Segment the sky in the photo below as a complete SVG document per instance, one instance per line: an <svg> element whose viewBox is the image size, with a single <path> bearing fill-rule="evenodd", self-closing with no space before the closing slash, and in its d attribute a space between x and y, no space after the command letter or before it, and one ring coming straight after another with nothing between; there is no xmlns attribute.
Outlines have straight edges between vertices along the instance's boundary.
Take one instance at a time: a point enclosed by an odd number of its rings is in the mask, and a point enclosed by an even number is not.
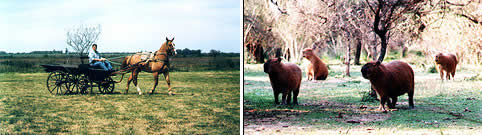
<svg viewBox="0 0 482 135"><path fill-rule="evenodd" d="M241 32L240 9L240 2L236 0L41 0L13 0L5 1L1 0L0 5L0 51L13 52L22 52L58 50L74 50L66 45L66 32L73 27L80 25L101 25L101 33L97 42L99 52L123 52L156 51L164 41L166 37L171 38L175 37L176 49L200 49L205 53L212 49L224 52L240 52Z"/></svg>

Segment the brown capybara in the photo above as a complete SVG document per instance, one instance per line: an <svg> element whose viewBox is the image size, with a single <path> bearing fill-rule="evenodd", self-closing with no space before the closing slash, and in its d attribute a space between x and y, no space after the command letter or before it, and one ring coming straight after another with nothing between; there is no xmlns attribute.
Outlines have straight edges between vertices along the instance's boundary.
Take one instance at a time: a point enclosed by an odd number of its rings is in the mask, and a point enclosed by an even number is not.
<svg viewBox="0 0 482 135"><path fill-rule="evenodd" d="M267 61L264 65L264 72L268 74L270 79L270 80L273 90L276 104L279 104L278 97L279 94L282 93L282 104L285 105L290 103L291 99L291 93L293 93L293 104L298 104L297 97L299 93L300 83L301 85L302 74L301 70L296 64L288 63L282 63L280 57L276 58L272 58Z"/></svg>
<svg viewBox="0 0 482 135"><path fill-rule="evenodd" d="M318 57L314 54L313 49L309 48L308 48L303 51L303 57L309 60L310 62L306 69L307 80L324 80L327 78L328 74L328 69L325 63Z"/></svg>
<svg viewBox="0 0 482 135"><path fill-rule="evenodd" d="M413 98L414 90L414 73L411 67L407 63L400 61L393 61L387 64L381 64L379 60L375 62L369 62L362 67L361 71L364 78L370 80L373 89L377 92L380 97L380 109L385 112L386 111L384 106L387 101L389 108L394 108L396 104L398 96L408 93L409 107L410 109L414 108ZM389 98L391 98L391 103Z"/></svg>
<svg viewBox="0 0 482 135"><path fill-rule="evenodd" d="M441 79L443 80L443 75L445 70L446 78L448 80L450 80L450 75L452 75L452 79L454 79L454 76L456 71L456 67L458 63L456 56L453 54L446 54L440 53L435 56L435 61L438 66L440 74Z"/></svg>

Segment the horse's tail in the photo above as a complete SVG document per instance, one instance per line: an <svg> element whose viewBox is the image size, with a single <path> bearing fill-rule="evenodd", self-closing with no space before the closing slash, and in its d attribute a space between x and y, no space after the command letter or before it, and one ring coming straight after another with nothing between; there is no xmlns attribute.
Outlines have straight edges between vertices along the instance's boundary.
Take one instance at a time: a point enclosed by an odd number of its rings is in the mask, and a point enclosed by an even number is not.
<svg viewBox="0 0 482 135"><path fill-rule="evenodd" d="M122 74L121 79L118 81L115 82L118 83L122 82L123 78L125 74Z"/></svg>
<svg viewBox="0 0 482 135"><path fill-rule="evenodd" d="M134 56L126 56L122 62L121 65L121 69L123 72L126 71L128 71L124 73L128 73L132 71L133 69L138 68L138 67L141 62L146 62L144 61L140 61L136 63L132 63L130 62L132 57Z"/></svg>
<svg viewBox="0 0 482 135"><path fill-rule="evenodd" d="M128 62L131 56L126 56L122 62L121 64L121 68L119 72L118 70L117 73L121 73L122 75L120 80L118 81L116 81L116 83L120 83L122 81L125 74L126 72L127 74L130 70L128 68L128 64L129 66Z"/></svg>

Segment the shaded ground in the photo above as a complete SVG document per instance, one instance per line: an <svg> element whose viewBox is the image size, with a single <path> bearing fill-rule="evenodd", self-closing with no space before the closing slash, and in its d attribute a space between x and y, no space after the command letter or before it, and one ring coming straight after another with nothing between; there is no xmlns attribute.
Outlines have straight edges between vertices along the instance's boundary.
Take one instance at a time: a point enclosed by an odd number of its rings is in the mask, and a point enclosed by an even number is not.
<svg viewBox="0 0 482 135"><path fill-rule="evenodd" d="M410 134L415 133L442 134L480 134L481 121L482 117L481 112L482 103L480 101L481 97L482 79L476 76L478 69L473 71L467 70L457 72L455 81L441 82L437 73L427 73L416 69L415 83L415 109L408 110L407 94L400 96L395 109L383 114L378 109L378 101L361 102L371 86L369 81L362 78L359 73L360 67L355 65L351 70L352 77L342 77L343 66L331 66L329 78L324 81L306 81L304 76L299 97L300 105L275 105L271 87L267 75L261 69L260 65L246 65L245 69L244 86L244 133L249 134L317 134L321 133L336 134L367 134L371 133L382 134Z"/></svg>

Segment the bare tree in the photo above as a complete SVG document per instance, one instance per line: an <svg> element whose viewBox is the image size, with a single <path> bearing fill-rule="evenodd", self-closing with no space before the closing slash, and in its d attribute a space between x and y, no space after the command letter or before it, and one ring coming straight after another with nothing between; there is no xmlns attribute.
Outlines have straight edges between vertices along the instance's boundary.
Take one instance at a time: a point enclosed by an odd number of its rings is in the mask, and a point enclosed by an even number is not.
<svg viewBox="0 0 482 135"><path fill-rule="evenodd" d="M69 46L73 48L74 51L78 52L79 56L80 56L82 64L83 64L83 59L87 58L86 57L85 55L88 51L90 46L97 41L101 32L101 25L99 24L97 25L81 25L75 26L70 29L68 29L66 34L67 38L66 42Z"/></svg>
<svg viewBox="0 0 482 135"><path fill-rule="evenodd" d="M357 39L356 44L356 48L355 55L354 64L357 65L361 65L359 59L360 61L361 52L362 42L361 44L361 39Z"/></svg>
<svg viewBox="0 0 482 135"><path fill-rule="evenodd" d="M390 36L390 29L394 28L400 20L404 19L404 14L409 13L420 10L420 6L423 1L419 0L378 0L371 2L368 0L365 1L368 3L370 9L372 12L374 17L373 26L373 31L377 34L381 41L381 48L379 57L377 61L383 61L386 51L387 46Z"/></svg>

